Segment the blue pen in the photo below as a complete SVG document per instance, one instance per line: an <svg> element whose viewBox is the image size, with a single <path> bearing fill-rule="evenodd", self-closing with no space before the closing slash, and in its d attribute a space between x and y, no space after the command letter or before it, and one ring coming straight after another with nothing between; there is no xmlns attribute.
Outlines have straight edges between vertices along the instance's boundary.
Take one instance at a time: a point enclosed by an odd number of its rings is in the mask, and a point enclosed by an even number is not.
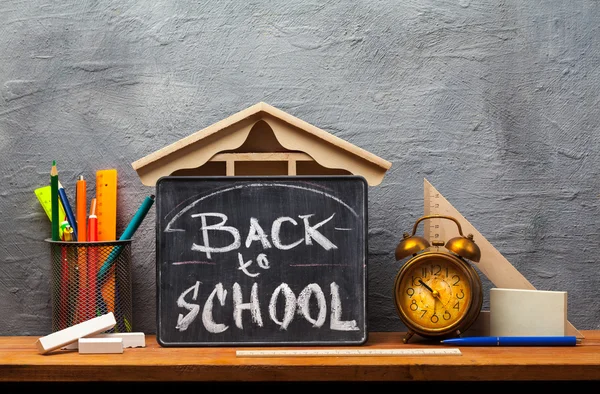
<svg viewBox="0 0 600 394"><path fill-rule="evenodd" d="M487 337L467 337L447 339L441 341L442 344L469 346L574 346L581 341L575 337L577 336L491 336Z"/></svg>
<svg viewBox="0 0 600 394"><path fill-rule="evenodd" d="M58 185L58 192L69 223L73 230L73 239L76 240L78 239L77 234L77 223L74 214L67 197L65 190L59 180Z"/></svg>

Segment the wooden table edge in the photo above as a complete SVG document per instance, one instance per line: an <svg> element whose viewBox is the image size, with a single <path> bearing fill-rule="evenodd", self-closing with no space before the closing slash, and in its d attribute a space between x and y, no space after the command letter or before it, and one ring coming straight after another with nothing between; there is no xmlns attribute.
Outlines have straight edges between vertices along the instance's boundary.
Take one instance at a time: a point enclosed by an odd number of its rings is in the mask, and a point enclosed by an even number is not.
<svg viewBox="0 0 600 394"><path fill-rule="evenodd" d="M512 349L495 347L461 348L462 356L384 356L301 357L243 358L236 357L235 350L248 348L163 348L157 343L154 335L146 335L146 348L125 349L126 354L82 355L74 351L42 355L37 353L34 344L38 337L0 337L0 382L269 382L410 382L521 381L600 381L600 331L583 331L586 338L582 345L569 348L524 348ZM402 333L372 333L367 344L352 349L430 348L443 345L428 345L419 343L401 344Z"/></svg>

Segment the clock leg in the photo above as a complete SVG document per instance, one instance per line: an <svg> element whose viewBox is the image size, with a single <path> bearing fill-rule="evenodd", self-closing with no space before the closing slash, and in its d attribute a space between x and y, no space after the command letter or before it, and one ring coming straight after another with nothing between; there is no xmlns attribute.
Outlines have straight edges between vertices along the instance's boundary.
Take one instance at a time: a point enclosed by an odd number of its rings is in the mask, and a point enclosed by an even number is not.
<svg viewBox="0 0 600 394"><path fill-rule="evenodd" d="M408 330L408 331L403 339L403 343L408 343L408 342L410 339L414 334L414 332L410 330Z"/></svg>

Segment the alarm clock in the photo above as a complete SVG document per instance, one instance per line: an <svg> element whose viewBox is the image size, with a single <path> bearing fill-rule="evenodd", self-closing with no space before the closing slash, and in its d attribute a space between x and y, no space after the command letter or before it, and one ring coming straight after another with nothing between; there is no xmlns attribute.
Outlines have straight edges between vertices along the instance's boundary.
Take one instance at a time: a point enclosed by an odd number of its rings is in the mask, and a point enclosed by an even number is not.
<svg viewBox="0 0 600 394"><path fill-rule="evenodd" d="M426 215L416 221L411 235L404 233L403 238L396 247L395 256L397 261L413 256L404 263L396 276L394 287L394 300L398 315L408 330L402 342L407 343L413 335L417 334L426 339L441 339L458 336L469 328L480 314L483 298L482 283L480 277L469 261L480 262L481 253L471 234L464 236L459 222L453 217L442 215ZM436 240L429 243L425 238L415 235L420 222L430 219L443 219L453 221L458 229L459 236L449 239L446 243L442 240Z"/></svg>

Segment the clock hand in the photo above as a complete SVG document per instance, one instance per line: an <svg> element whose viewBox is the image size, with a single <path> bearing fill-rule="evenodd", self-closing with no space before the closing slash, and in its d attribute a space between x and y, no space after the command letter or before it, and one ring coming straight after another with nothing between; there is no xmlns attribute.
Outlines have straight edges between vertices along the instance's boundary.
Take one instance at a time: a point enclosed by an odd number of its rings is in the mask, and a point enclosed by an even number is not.
<svg viewBox="0 0 600 394"><path fill-rule="evenodd" d="M438 291L434 290L424 282L423 283L422 279L419 279L418 282L428 290L432 293L432 295L434 298L434 314L435 312L435 300L437 300L441 303L443 308L447 311L447 309L444 304L440 298L440 295Z"/></svg>
<svg viewBox="0 0 600 394"><path fill-rule="evenodd" d="M448 308L447 308L445 303L443 302L440 294L438 293L437 297L436 298L440 303L441 304L443 309L446 311L448 311Z"/></svg>
<svg viewBox="0 0 600 394"><path fill-rule="evenodd" d="M434 290L430 287L424 282L423 283L422 279L418 279L418 282L428 290L433 293Z"/></svg>
<svg viewBox="0 0 600 394"><path fill-rule="evenodd" d="M422 279L418 279L418 282L422 285L428 290L432 293L433 297L436 298L440 295L439 294L435 289L434 291L432 288L422 281Z"/></svg>

